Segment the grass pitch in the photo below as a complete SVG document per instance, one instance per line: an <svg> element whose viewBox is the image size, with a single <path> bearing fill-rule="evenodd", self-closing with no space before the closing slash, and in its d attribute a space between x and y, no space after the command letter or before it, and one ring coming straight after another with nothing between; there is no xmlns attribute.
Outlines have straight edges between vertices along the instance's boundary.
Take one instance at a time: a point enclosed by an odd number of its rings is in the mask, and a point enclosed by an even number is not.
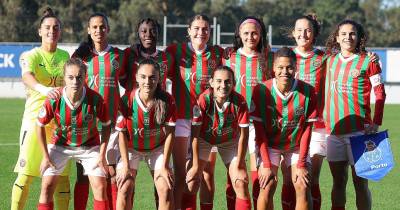
<svg viewBox="0 0 400 210"><path fill-rule="evenodd" d="M12 172L19 153L18 141L22 115L25 101L21 99L0 99L0 175L0 209L10 209L11 195L11 190L16 174ZM383 210L387 210L400 209L399 199L400 185L400 168L396 165L389 175L379 182L370 182L370 188L373 199L373 204L372 209ZM136 183L135 204L135 209L155 209L153 194L153 186L151 177L147 167L141 164ZM398 163L400 159L400 129L398 129L400 122L400 105L386 105L384 115L384 123L380 130L389 129L392 149L394 154L396 163ZM226 209L225 204L225 192L226 172L221 160L218 159L215 173L216 181L216 189L214 205L214 209L218 210ZM322 200L322 209L330 209L330 192L332 180L327 163L325 162L322 169L320 181ZM40 179L36 179L31 187L28 200L24 209L36 209L40 191ZM347 202L346 209L356 209L355 204L355 196L354 189L352 185L351 177L349 177L347 192ZM280 187L278 187L275 197L275 208L280 210ZM75 181L75 170L73 170L71 178L71 183ZM91 199L89 199L88 209L92 209ZM73 209L72 199L69 208ZM282 183L280 178L279 184Z"/></svg>

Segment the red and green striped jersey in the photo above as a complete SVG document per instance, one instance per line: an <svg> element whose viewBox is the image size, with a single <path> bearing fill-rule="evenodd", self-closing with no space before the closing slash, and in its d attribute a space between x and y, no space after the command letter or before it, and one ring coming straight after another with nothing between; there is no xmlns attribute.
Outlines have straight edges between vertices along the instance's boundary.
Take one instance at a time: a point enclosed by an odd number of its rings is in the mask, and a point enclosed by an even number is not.
<svg viewBox="0 0 400 210"><path fill-rule="evenodd" d="M316 49L308 53L303 53L296 49L293 49L296 55L297 70L295 78L303 81L309 84L314 87L315 93L317 97L317 107L318 121L313 125L317 128L321 128L325 127L323 120L324 95L325 89L326 63L326 56L324 52L320 50Z"/></svg>
<svg viewBox="0 0 400 210"><path fill-rule="evenodd" d="M173 66L174 62L173 57L169 52L157 50L155 54L151 55L145 55L141 52L139 56L131 47L124 49L124 60L123 65L126 72L124 76L123 82L121 82L122 85L127 91L137 88L136 75L138 66L141 61L146 58L150 58L155 60L160 66L160 78L162 82L162 88L166 91L166 81L168 73Z"/></svg>
<svg viewBox="0 0 400 210"><path fill-rule="evenodd" d="M260 53L256 55L251 56L247 56L243 54L241 48L229 55L229 59L223 59L223 65L228 66L235 72L236 83L235 90L243 96L244 96L248 105L250 105L251 101L252 93L255 86L273 77L273 52L269 51L269 49L265 49L265 53Z"/></svg>
<svg viewBox="0 0 400 210"><path fill-rule="evenodd" d="M155 120L156 110L154 106L146 108L139 97L139 93L140 89L135 89L135 90L126 92L126 93L121 99L120 111L122 115L117 118L116 130L122 131L127 130L129 135L128 147L140 151L150 151L164 144L166 139L166 135L165 126L175 126L176 118L176 106L172 96L165 92L164 93L166 97L164 99L167 104L167 108L165 114L165 119L162 124L158 124Z"/></svg>
<svg viewBox="0 0 400 210"><path fill-rule="evenodd" d="M107 113L105 104L101 96L96 92L88 88L84 88L82 96L77 105L73 105L67 97L65 90L65 87L59 91L62 92L62 96L57 99L53 99L47 98L38 116L38 122L39 126L44 126L54 119L57 126L52 137L51 143L57 145L76 147L83 146L92 146L99 145L100 143L99 133L97 129L97 124L98 120L104 124L102 125L109 125L111 122Z"/></svg>
<svg viewBox="0 0 400 210"><path fill-rule="evenodd" d="M177 119L191 119L193 106L195 105L198 96L209 87L209 80L214 69L220 65L223 54L223 49L218 46L209 46L201 53L195 53L190 43L173 44L167 48L166 51L171 53L175 59L174 67L167 73L172 82L172 94L176 100L177 107L179 111L177 115Z"/></svg>
<svg viewBox="0 0 400 210"><path fill-rule="evenodd" d="M121 70L123 55L123 51L118 49L114 47L108 46L103 52L97 53L94 49L89 56L85 58L81 58L87 66L86 82L89 88L93 89L101 95L106 103L106 110L108 111L111 121L115 123L118 111L119 100L120 96L119 89L119 76L124 72L122 68ZM72 57L76 57L75 52Z"/></svg>
<svg viewBox="0 0 400 210"><path fill-rule="evenodd" d="M262 136L256 136L257 141L263 141L267 142L267 146L276 149L286 151L294 149L299 149L306 122L316 122L316 98L314 90L312 86L300 80L295 79L290 92L286 97L278 90L275 78L255 87L250 110L250 117L255 121L262 123L265 128L261 131L256 131L256 133L262 133L266 135Z"/></svg>
<svg viewBox="0 0 400 210"><path fill-rule="evenodd" d="M370 96L372 86L370 78L376 75L379 76L381 72L379 64L370 61L368 56L364 54L362 55L355 54L349 58L345 58L339 53L328 57L327 62L327 67L326 78L324 118L327 131L332 134L337 135L349 133L364 130L364 126L371 123Z"/></svg>
<svg viewBox="0 0 400 210"><path fill-rule="evenodd" d="M201 115L193 117L193 125L201 125L200 138L214 145L237 140L240 134L240 127L249 127L249 122L248 109L247 104L243 96L233 90L231 94L223 106L219 108L213 96L213 89L208 89L199 96L198 103Z"/></svg>

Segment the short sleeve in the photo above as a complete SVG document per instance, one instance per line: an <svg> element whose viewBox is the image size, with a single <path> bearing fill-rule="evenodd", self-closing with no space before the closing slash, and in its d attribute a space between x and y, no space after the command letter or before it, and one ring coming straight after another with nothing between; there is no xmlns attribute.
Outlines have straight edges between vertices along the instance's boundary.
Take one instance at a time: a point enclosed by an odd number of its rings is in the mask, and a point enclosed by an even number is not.
<svg viewBox="0 0 400 210"><path fill-rule="evenodd" d="M123 131L127 130L127 121L125 117L121 115L120 114L117 118L115 128L115 130L119 131Z"/></svg>
<svg viewBox="0 0 400 210"><path fill-rule="evenodd" d="M312 89L308 92L310 92L310 96L307 113L306 114L306 122L317 122L318 120L317 103L317 97L313 88L314 87L309 87Z"/></svg>
<svg viewBox="0 0 400 210"><path fill-rule="evenodd" d="M22 75L27 72L34 72L35 65L35 61L33 53L30 52L32 51L30 51L22 53L19 59L19 63L21 68L21 75Z"/></svg>
<svg viewBox="0 0 400 210"><path fill-rule="evenodd" d="M260 110L261 106L260 108L259 100L257 99L259 95L260 89L258 84L254 89L253 92L250 107L249 111L250 117L250 119L256 121L261 122L263 121L262 118Z"/></svg>
<svg viewBox="0 0 400 210"><path fill-rule="evenodd" d="M46 100L39 112L37 120L37 124L41 127L43 127L47 124L54 118L54 113L51 104L50 99L46 99Z"/></svg>
<svg viewBox="0 0 400 210"><path fill-rule="evenodd" d="M239 127L249 127L249 119L248 106L244 98L241 98L238 111L238 121Z"/></svg>
<svg viewBox="0 0 400 210"><path fill-rule="evenodd" d="M110 120L108 112L106 108L105 102L101 99L97 105L96 107L97 111L97 115L99 119L103 124L104 125L106 126L110 124L111 122L111 120Z"/></svg>
<svg viewBox="0 0 400 210"><path fill-rule="evenodd" d="M175 44L171 44L173 45L169 45L165 50L165 52L171 55L171 57L176 58L177 45ZM167 76L169 78L173 78L174 74L175 76L176 66L177 66L179 61L178 61L174 59L173 64L172 64L170 69L168 69Z"/></svg>
<svg viewBox="0 0 400 210"><path fill-rule="evenodd" d="M171 96L169 96L168 103L168 110L165 121L165 125L171 126L175 126L176 122L176 104L174 98Z"/></svg>
<svg viewBox="0 0 400 210"><path fill-rule="evenodd" d="M206 103L205 96L206 95L202 94L197 101L197 103L193 106L193 110L192 125L202 125L203 117L203 116L205 113L207 104Z"/></svg>

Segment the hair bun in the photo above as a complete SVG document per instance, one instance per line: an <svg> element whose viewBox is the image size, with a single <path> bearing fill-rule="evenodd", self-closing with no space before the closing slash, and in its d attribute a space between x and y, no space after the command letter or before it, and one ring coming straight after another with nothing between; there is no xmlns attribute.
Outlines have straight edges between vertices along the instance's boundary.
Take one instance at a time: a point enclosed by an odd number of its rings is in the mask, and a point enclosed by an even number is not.
<svg viewBox="0 0 400 210"><path fill-rule="evenodd" d="M46 7L46 8L43 13L43 17L51 16L55 16L54 12L53 11L50 7Z"/></svg>

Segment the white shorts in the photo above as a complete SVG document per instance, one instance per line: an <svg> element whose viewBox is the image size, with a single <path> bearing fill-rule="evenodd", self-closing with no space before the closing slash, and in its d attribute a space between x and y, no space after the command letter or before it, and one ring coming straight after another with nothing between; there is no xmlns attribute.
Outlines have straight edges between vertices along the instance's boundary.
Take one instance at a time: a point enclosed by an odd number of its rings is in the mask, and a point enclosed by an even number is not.
<svg viewBox="0 0 400 210"><path fill-rule="evenodd" d="M109 140L107 145L106 152L106 160L108 165L113 165L117 164L120 155L119 150L119 143L118 145L119 139L119 131L112 129Z"/></svg>
<svg viewBox="0 0 400 210"><path fill-rule="evenodd" d="M272 165L276 166L280 166L281 160L285 161L285 165L288 167L297 164L299 160L299 150L289 151L284 151L276 149L270 148L269 146L268 150L269 158L270 160ZM257 159L257 165L258 167L263 164L262 159L260 153ZM307 162L310 163L311 163L309 156L307 156Z"/></svg>
<svg viewBox="0 0 400 210"><path fill-rule="evenodd" d="M323 128L317 128L312 130L310 145L309 151L310 157L313 157L315 154L323 156L326 156L327 152L327 145L326 136L327 138L326 130Z"/></svg>
<svg viewBox="0 0 400 210"><path fill-rule="evenodd" d="M176 120L175 131L175 137L190 137L191 133L191 120L183 119L178 119Z"/></svg>
<svg viewBox="0 0 400 210"><path fill-rule="evenodd" d="M199 159L206 161L208 161L210 153L211 153L213 147L217 147L222 160L226 166L226 164L228 164L237 158L238 141L236 140L216 145L213 145L199 138L198 141L199 155Z"/></svg>
<svg viewBox="0 0 400 210"><path fill-rule="evenodd" d="M255 129L253 123L250 123L249 127L249 131L248 146L249 154L252 154L257 152L258 150L258 148L256 144L255 137L256 137L255 133Z"/></svg>
<svg viewBox="0 0 400 210"><path fill-rule="evenodd" d="M164 153L163 155L164 149L164 145L162 145L152 151L148 152L141 152L130 148L128 150L129 168L137 170L139 166L139 162L142 160L145 161L149 168L154 171L154 170L158 170L162 168L164 160ZM122 169L123 165L122 159L120 159L117 165L117 170ZM171 165L170 163L170 167L171 169Z"/></svg>
<svg viewBox="0 0 400 210"><path fill-rule="evenodd" d="M342 161L348 161L350 165L354 165L354 161L353 156L351 149L350 138L352 136L362 135L365 133L361 131L356 131L358 132L353 132L348 134L342 135L328 135L327 138L327 160L331 162Z"/></svg>
<svg viewBox="0 0 400 210"><path fill-rule="evenodd" d="M51 168L46 169L42 176L49 176L60 175L63 171L65 167L70 159L74 159L76 161L81 163L84 169L84 174L90 176L106 177L105 173L100 167L96 166L99 159L99 154L100 146L86 147L69 147L56 145L52 144L48 144L47 146L49 154L50 160L52 160L55 165L55 169Z"/></svg>

